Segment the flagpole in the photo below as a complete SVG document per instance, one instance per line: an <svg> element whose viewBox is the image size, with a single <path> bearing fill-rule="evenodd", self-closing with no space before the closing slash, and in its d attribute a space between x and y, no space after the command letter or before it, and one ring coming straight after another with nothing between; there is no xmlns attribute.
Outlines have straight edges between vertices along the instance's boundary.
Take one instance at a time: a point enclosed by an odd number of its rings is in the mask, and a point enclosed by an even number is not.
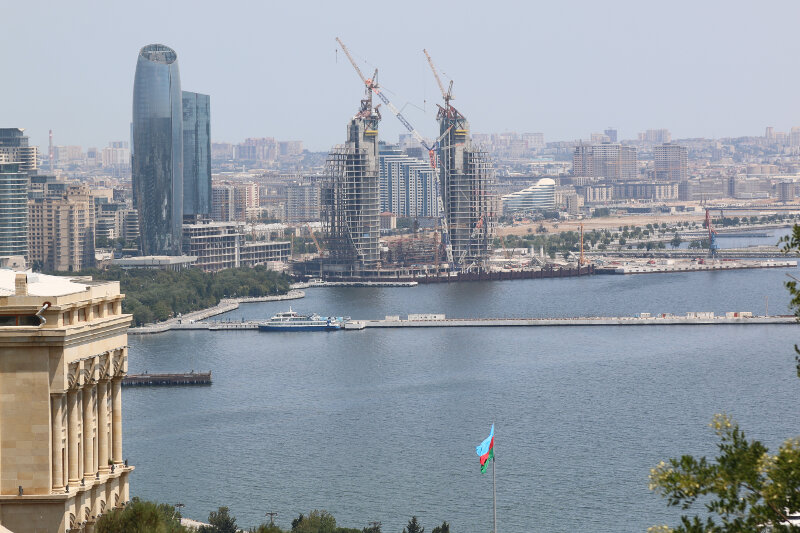
<svg viewBox="0 0 800 533"><path fill-rule="evenodd" d="M497 533L497 524L496 501L496 487L495 464L495 459L493 453L492 462L493 486L493 516L494 528L493 533Z"/></svg>

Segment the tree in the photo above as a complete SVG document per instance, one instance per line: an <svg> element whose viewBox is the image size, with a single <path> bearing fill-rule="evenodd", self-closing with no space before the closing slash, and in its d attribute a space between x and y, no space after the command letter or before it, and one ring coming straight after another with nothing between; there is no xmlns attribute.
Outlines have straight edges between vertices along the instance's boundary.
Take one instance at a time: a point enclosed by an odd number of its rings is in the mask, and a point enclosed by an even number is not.
<svg viewBox="0 0 800 533"><path fill-rule="evenodd" d="M421 527L416 516L412 516L411 520L409 521L407 526L403 529L403 533L424 533L424 527Z"/></svg>
<svg viewBox="0 0 800 533"><path fill-rule="evenodd" d="M295 525L295 521L292 522L292 531L299 533L336 533L337 529L335 519L331 514L324 510L313 510L306 516L301 515Z"/></svg>
<svg viewBox="0 0 800 533"><path fill-rule="evenodd" d="M94 531L98 533L139 533L143 532L164 533L186 533L186 529L180 525L180 514L173 506L149 501L144 501L134 498L131 503L120 509L115 509L101 516L96 523Z"/></svg>
<svg viewBox="0 0 800 533"><path fill-rule="evenodd" d="M285 533L277 525L273 524L262 524L257 527L250 530L250 533Z"/></svg>
<svg viewBox="0 0 800 533"><path fill-rule="evenodd" d="M450 533L450 530L448 522L444 521L443 521L442 525L433 528L432 533Z"/></svg>
<svg viewBox="0 0 800 533"><path fill-rule="evenodd" d="M238 529L235 517L231 516L228 507L223 506L218 508L218 511L209 513L208 521L211 526L201 526L198 531L201 533L237 533Z"/></svg>
<svg viewBox="0 0 800 533"><path fill-rule="evenodd" d="M670 242L670 245L674 248L678 248L682 243L683 242L679 234L676 233Z"/></svg>
<svg viewBox="0 0 800 533"><path fill-rule="evenodd" d="M669 506L678 506L687 511L699 500L703 501L706 512L701 515L682 514L679 526L674 529L664 526L649 529L653 531L683 533L759 533L766 530L777 532L800 532L800 526L789 525L788 516L800 512L800 437L790 438L783 443L775 454L770 454L766 446L757 440L748 440L738 424L726 415L717 414L710 423L719 438L718 455L712 460L687 455L661 463L650 471L650 489L666 498ZM792 235L782 238L784 252L797 254L800 249L800 226L794 225ZM791 305L800 319L800 287L793 279L785 284L792 297ZM800 348L795 344L796 373L800 378Z"/></svg>

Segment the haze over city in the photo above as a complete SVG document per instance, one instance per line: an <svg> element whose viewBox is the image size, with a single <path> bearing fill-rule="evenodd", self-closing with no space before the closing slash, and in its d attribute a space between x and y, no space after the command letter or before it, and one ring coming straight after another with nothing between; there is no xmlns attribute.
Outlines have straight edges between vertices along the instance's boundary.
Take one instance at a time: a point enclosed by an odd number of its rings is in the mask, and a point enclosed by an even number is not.
<svg viewBox="0 0 800 533"><path fill-rule="evenodd" d="M0 59L7 81L0 91L0 114L8 124L24 124L32 143L45 147L49 128L54 130L56 143L103 147L110 140L128 140L134 68L138 51L145 43L160 42L178 51L183 85L213 96L213 140L238 142L245 138L266 136L302 140L310 151L327 151L342 135L342 118L355 113L363 88L333 39L340 35L369 74L378 66L381 84L425 136L433 136L438 91L421 50L427 47L440 69L454 81L455 106L469 110L474 132L543 131L547 140L575 140L614 125L625 140L648 128L669 128L674 138L760 135L767 124L784 131L800 121L796 88L800 83L800 71L785 59L800 56L795 24L800 17L800 4L793 2L491 2L406 2L402 4L339 2L170 2L146 1L109 6L102 2L49 2L37 0L4 4L5 27L0 37L4 50L16 50ZM395 120L382 121L382 138L391 139L404 130Z"/></svg>
<svg viewBox="0 0 800 533"><path fill-rule="evenodd" d="M138 1L133 3L21 1L0 7L0 358L0 533L514 533L526 531L800 533L799 350L800 284L800 79L797 2L349 2Z"/></svg>

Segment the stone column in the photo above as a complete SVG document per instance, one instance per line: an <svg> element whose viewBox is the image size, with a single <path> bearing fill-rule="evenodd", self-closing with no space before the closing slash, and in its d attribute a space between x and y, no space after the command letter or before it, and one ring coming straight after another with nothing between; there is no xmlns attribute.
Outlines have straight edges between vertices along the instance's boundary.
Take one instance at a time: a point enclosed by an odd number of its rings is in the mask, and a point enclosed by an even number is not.
<svg viewBox="0 0 800 533"><path fill-rule="evenodd" d="M70 485L77 485L80 481L78 449L79 442L78 433L79 419L78 394L78 390L71 390L67 392L68 414L68 470L69 474L68 476Z"/></svg>
<svg viewBox="0 0 800 533"><path fill-rule="evenodd" d="M62 455L63 437L63 411L64 393L52 394L51 419L52 445L52 487L53 491L61 491L64 487L63 476L64 478L64 468Z"/></svg>
<svg viewBox="0 0 800 533"><path fill-rule="evenodd" d="M93 398L93 392L95 388L94 384L87 383L83 389L83 446L84 470L83 474L85 479L93 478L95 473L93 469L94 458L93 427L93 417L94 413Z"/></svg>
<svg viewBox="0 0 800 533"><path fill-rule="evenodd" d="M109 473L109 463L108 436L108 379L103 379L97 385L97 428L98 450L98 465L100 473Z"/></svg>
<svg viewBox="0 0 800 533"><path fill-rule="evenodd" d="M114 464L119 465L123 464L122 451L122 409L121 388L122 376L113 378L111 382L112 390L112 432L113 460Z"/></svg>

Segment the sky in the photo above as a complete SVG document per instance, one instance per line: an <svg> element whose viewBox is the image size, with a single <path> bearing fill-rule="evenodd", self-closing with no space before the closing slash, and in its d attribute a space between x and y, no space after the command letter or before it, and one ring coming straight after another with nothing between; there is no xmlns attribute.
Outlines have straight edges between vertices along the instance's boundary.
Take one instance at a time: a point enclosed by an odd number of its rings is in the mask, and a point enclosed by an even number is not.
<svg viewBox="0 0 800 533"><path fill-rule="evenodd" d="M436 133L435 111L442 98L422 51L426 47L446 81L454 79L454 104L470 121L473 133L543 132L547 141L584 139L611 126L625 139L650 128L668 128L675 138L763 135L766 125L783 132L800 123L800 40L797 36L800 2L735 0L605 1L417 1L373 2L285 0L281 1L139 0L135 2L0 0L4 22L0 37L0 127L24 127L33 144L46 148L48 129L54 130L54 144L103 147L111 140L128 140L134 72L139 48L150 43L164 43L178 52L182 89L211 95L213 141L239 142L251 136L304 141L306 149L322 152L345 140L347 122L358 109L364 86L334 41L338 35L352 51L367 77L377 68L383 90L425 137ZM394 142L404 127L382 106L381 138Z"/></svg>

